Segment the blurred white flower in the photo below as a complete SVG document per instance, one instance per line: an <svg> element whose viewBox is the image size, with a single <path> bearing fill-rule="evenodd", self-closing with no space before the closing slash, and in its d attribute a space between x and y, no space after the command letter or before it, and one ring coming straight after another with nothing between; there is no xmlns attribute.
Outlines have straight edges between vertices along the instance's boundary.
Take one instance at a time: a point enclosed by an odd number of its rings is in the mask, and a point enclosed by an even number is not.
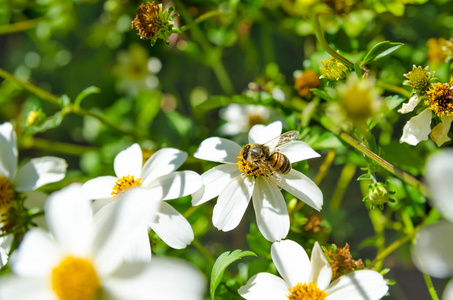
<svg viewBox="0 0 453 300"><path fill-rule="evenodd" d="M134 144L121 152L114 158L114 168L116 176L101 176L88 181L82 186L88 198L96 199L95 204L96 210L100 210L97 214L101 215L116 205L115 198L130 187L138 186L150 190L153 199L168 200L186 196L200 189L202 185L201 176L193 171L183 171L175 172L183 163L187 157L186 153L173 148L164 148L157 151L143 164L142 150L138 144ZM148 228L152 228L161 239L171 247L177 249L182 249L192 242L194 235L191 225L183 216L165 201L161 201L156 218L148 219L148 226L142 229L138 228L142 235L137 242L142 246L147 246L148 250L142 254L150 258L151 253L148 235Z"/></svg>
<svg viewBox="0 0 453 300"><path fill-rule="evenodd" d="M198 205L218 196L217 203L214 208L212 221L215 227L223 231L230 231L238 226L252 197L258 227L265 238L272 242L285 238L289 230L289 216L284 198L277 185L289 192L309 205L319 211L323 203L323 196L321 190L306 176L300 172L292 169L285 175L279 175L277 180L268 174L248 175L239 170L241 159L237 159L241 152L241 146L232 141L217 137L211 137L202 142L194 155L196 158L223 163L202 174L204 187L192 195L192 205ZM310 146L301 141L295 141L284 144L270 152L278 151L285 155L291 163L320 156ZM263 144L281 135L282 123L278 121L265 126L256 124L249 132L249 144Z"/></svg>
<svg viewBox="0 0 453 300"><path fill-rule="evenodd" d="M54 182L62 180L65 176L67 165L65 160L57 157L49 156L31 159L18 169L18 154L16 142L16 135L11 123L7 122L0 125L0 234L7 234L12 231L18 222L18 217L17 210L21 208L16 200L16 193L23 193L26 200L25 204L27 208L37 207L42 207L44 202L40 201L45 199L36 195L43 193L31 192L42 186ZM10 237L6 237L0 244L1 250L0 249L2 264L6 263L8 253L10 244Z"/></svg>
<svg viewBox="0 0 453 300"><path fill-rule="evenodd" d="M263 106L257 105L242 105L234 103L221 109L219 112L220 117L226 121L226 123L220 126L218 130L221 135L234 136L243 133L247 133L254 125L261 124L268 124L278 120L283 122L283 118L275 111Z"/></svg>
<svg viewBox="0 0 453 300"><path fill-rule="evenodd" d="M11 256L10 263L13 274L0 278L0 299L39 299L43 300L72 299L99 299L101 294L103 299L187 299L200 300L203 294L204 282L198 271L184 263L157 259L150 264L146 262L127 264L122 263L124 256L137 234L135 229L145 225L151 215L155 215L160 201L146 201L148 191L144 189L135 189L121 195L118 200L118 204L101 223L93 218L90 201L84 198L79 184L73 184L49 196L46 206L46 219L51 234L40 229L34 228L28 231L19 247ZM137 200L148 209L135 209Z"/></svg>
<svg viewBox="0 0 453 300"><path fill-rule="evenodd" d="M442 278L453 277L453 257L451 253L453 246L453 211L453 150L446 150L432 155L427 162L425 177L432 196L430 202L440 213L446 220L425 226L417 234L412 251L412 258L415 265L423 272L435 277ZM443 299L453 299L453 280L450 280L443 294Z"/></svg>
<svg viewBox="0 0 453 300"><path fill-rule="evenodd" d="M239 294L244 298L250 300L276 300L299 299L324 299L328 300L341 299L347 300L352 299L374 300L382 298L386 293L388 289L386 282L381 274L372 270L359 270L340 277L331 284L332 274L332 270L318 242L315 242L311 255L311 261L302 246L290 240L272 243L271 252L272 259L276 267L282 278L269 273L259 273L250 278L248 282L238 290Z"/></svg>

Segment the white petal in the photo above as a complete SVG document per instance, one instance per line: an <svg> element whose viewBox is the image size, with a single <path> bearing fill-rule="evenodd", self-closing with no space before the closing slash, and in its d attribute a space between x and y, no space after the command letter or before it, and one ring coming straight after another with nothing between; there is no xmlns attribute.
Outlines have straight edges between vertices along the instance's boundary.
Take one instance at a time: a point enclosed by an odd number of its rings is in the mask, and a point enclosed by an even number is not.
<svg viewBox="0 0 453 300"><path fill-rule="evenodd" d="M214 207L212 221L214 226L220 230L225 231L229 231L237 227L241 220L249 203L253 189L254 184L253 179L247 176L238 175L225 186L218 198L217 203Z"/></svg>
<svg viewBox="0 0 453 300"><path fill-rule="evenodd" d="M453 239L450 238L453 236L453 224L443 221L437 223L428 225L420 230L416 238L412 251L412 259L417 268L430 275L436 277L444 278L453 275L453 257L451 254L451 249L453 249Z"/></svg>
<svg viewBox="0 0 453 300"><path fill-rule="evenodd" d="M143 163L142 151L139 145L136 143L126 149L117 154L114 160L114 169L115 173L118 178L129 175L138 178L141 176L141 172Z"/></svg>
<svg viewBox="0 0 453 300"><path fill-rule="evenodd" d="M272 274L266 273L258 273L249 279L247 283L243 286L239 288L238 293L244 298L248 300L286 300L288 299L287 295L289 295L289 288L290 288L284 280Z"/></svg>
<svg viewBox="0 0 453 300"><path fill-rule="evenodd" d="M275 187L274 187L261 176L255 179L255 186L253 192L252 199L257 221L257 225L260 231L266 239L272 242L281 240L287 236L290 226L289 216L284 198L281 192Z"/></svg>
<svg viewBox="0 0 453 300"><path fill-rule="evenodd" d="M453 280L450 280L444 290L442 297L443 300L449 300L453 299Z"/></svg>
<svg viewBox="0 0 453 300"><path fill-rule="evenodd" d="M31 228L25 235L19 247L10 257L10 261L11 267L14 273L19 276L34 278L46 278L50 273L52 269L58 262L61 257L61 254L59 248L46 232L38 228Z"/></svg>
<svg viewBox="0 0 453 300"><path fill-rule="evenodd" d="M336 280L325 290L328 295L325 300L361 299L372 300L376 300L382 298L387 293L388 289L386 282L381 274L372 270L361 270L342 276Z"/></svg>
<svg viewBox="0 0 453 300"><path fill-rule="evenodd" d="M49 288L48 283L48 278L28 278L18 277L13 275L9 275L4 277L0 281L0 299L28 300L51 300L55 299L53 291Z"/></svg>
<svg viewBox="0 0 453 300"><path fill-rule="evenodd" d="M279 151L283 153L289 160L292 163L317 157L320 157L320 154L313 150L309 145L304 142L300 141L295 141L293 142L287 143L282 145L278 147Z"/></svg>
<svg viewBox="0 0 453 300"><path fill-rule="evenodd" d="M151 257L152 255L150 242L148 232L148 228L135 228L137 238L133 241L131 241L129 249L125 253L124 257L124 261L128 264L135 263L147 263L151 261Z"/></svg>
<svg viewBox="0 0 453 300"><path fill-rule="evenodd" d="M216 137L210 137L212 138L205 139L200 145L194 154L194 157L205 160L218 162L225 163L234 163L235 165L238 160L237 157L240 154L241 148L238 144L230 140L222 138Z"/></svg>
<svg viewBox="0 0 453 300"><path fill-rule="evenodd" d="M91 204L87 199L84 199L80 184L74 183L50 195L49 196L45 207L47 224L49 229L53 234L63 249L70 251L74 253L83 255L88 253L94 233L94 225L92 217Z"/></svg>
<svg viewBox="0 0 453 300"><path fill-rule="evenodd" d="M112 198L112 192L116 182L118 178L111 176L101 176L89 180L85 182L82 186L82 190L84 195L87 199L103 199Z"/></svg>
<svg viewBox="0 0 453 300"><path fill-rule="evenodd" d="M192 205L196 206L206 202L219 195L224 188L232 179L240 174L238 167L234 164L221 164L209 170L201 175L203 186L196 192L192 194Z"/></svg>
<svg viewBox="0 0 453 300"><path fill-rule="evenodd" d="M175 249L183 249L192 242L194 238L194 234L190 223L186 220L184 216L177 211L172 206L165 202L161 202L159 212L158 210L156 221L149 225L156 233L166 244Z"/></svg>
<svg viewBox="0 0 453 300"><path fill-rule="evenodd" d="M282 175L279 185L284 189L316 210L320 211L323 205L323 195L321 191L317 185L306 176L300 172L293 169L286 175Z"/></svg>
<svg viewBox="0 0 453 300"><path fill-rule="evenodd" d="M420 142L428 139L428 136L431 131L430 125L432 117L432 113L429 109L425 109L425 110L416 116L412 117L405 125L403 129L403 134L400 140L400 144L404 142L414 146Z"/></svg>
<svg viewBox="0 0 453 300"><path fill-rule="evenodd" d="M425 177L432 196L430 200L432 205L447 219L453 223L453 150L448 149L441 152L436 153L430 156L427 162Z"/></svg>
<svg viewBox="0 0 453 300"><path fill-rule="evenodd" d="M17 168L18 159L18 155L16 143L16 135L10 122L6 122L0 125L0 175L7 177L12 182Z"/></svg>
<svg viewBox="0 0 453 300"><path fill-rule="evenodd" d="M146 188L152 189L161 194L164 200L171 199L179 198L188 195L197 191L202 187L203 183L200 175L193 171L179 171L164 175L157 178L149 184Z"/></svg>
<svg viewBox="0 0 453 300"><path fill-rule="evenodd" d="M282 128L282 124L280 121L276 121L268 125L255 125L250 129L249 134L249 143L255 144L263 144L277 137L281 134Z"/></svg>
<svg viewBox="0 0 453 300"><path fill-rule="evenodd" d="M108 274L114 270L121 262L125 254L129 251L131 246L141 232L139 228L146 228L149 220L154 218L158 208L160 201L155 200L149 190L136 187L120 195L119 199L114 202L113 209L109 210L108 214L98 221L98 230L95 237L92 250L97 264L97 269L102 274Z"/></svg>
<svg viewBox="0 0 453 300"><path fill-rule="evenodd" d="M219 125L218 131L221 135L225 135L230 136L238 134L242 132L246 132L248 129L248 124L246 124L243 122L245 124L238 123L226 123L220 126Z"/></svg>
<svg viewBox="0 0 453 300"><path fill-rule="evenodd" d="M272 259L278 271L287 283L290 288L300 283L305 283L308 281L311 270L311 264L308 256L302 246L291 240L284 240L282 241L273 243L271 247L271 253Z"/></svg>
<svg viewBox="0 0 453 300"><path fill-rule="evenodd" d="M108 292L117 297L114 299L135 299L139 300L144 299L153 299L198 300L203 299L206 285L206 281L200 271L181 259L153 257L152 262L136 276L130 276L131 271L123 267L125 275L112 277L106 282L105 287Z"/></svg>
<svg viewBox="0 0 453 300"><path fill-rule="evenodd" d="M19 169L15 180L16 186L16 190L20 192L29 191L34 190L46 184L62 180L65 176L67 165L66 161L63 159L55 157L48 156L46 157L36 158L32 159L21 167Z"/></svg>
<svg viewBox="0 0 453 300"><path fill-rule="evenodd" d="M48 195L42 192L38 191L29 191L24 193L26 197L25 204L24 204L27 209L37 208L42 209L44 209L44 205Z"/></svg>
<svg viewBox="0 0 453 300"><path fill-rule="evenodd" d="M309 281L316 283L319 289L324 290L328 287L332 278L332 269L325 256L318 242L316 241L313 248L310 261L311 261L312 270L309 279Z"/></svg>
<svg viewBox="0 0 453 300"><path fill-rule="evenodd" d="M417 94L415 94L409 99L408 103L403 103L401 108L398 111L399 113L404 114L408 113L414 110L415 108L419 103L421 99Z"/></svg>
<svg viewBox="0 0 453 300"><path fill-rule="evenodd" d="M143 185L146 186L152 181L157 178L161 176L169 174L173 172L179 168L184 162L187 158L187 153L174 148L162 148L154 153L145 163L142 170L141 176Z"/></svg>
<svg viewBox="0 0 453 300"><path fill-rule="evenodd" d="M436 143L438 147L442 146L445 142L447 142L451 140L451 138L449 138L448 133L450 132L451 124L453 120L453 116L444 116L442 117L441 118L441 122L439 123L432 129L430 137Z"/></svg>
<svg viewBox="0 0 453 300"><path fill-rule="evenodd" d="M246 108L245 106L234 103L232 103L225 107L221 109L220 108L219 115L220 117L225 120L232 123L237 123L237 122L246 118Z"/></svg>

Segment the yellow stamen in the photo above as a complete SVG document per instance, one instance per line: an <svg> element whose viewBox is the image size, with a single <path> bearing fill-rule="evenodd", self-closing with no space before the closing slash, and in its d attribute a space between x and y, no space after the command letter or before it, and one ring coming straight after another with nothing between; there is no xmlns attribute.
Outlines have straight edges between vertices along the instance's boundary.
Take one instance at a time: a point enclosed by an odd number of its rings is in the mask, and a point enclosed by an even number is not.
<svg viewBox="0 0 453 300"><path fill-rule="evenodd" d="M114 199L120 195L123 192L132 187L138 186L142 186L141 179L142 178L136 178L133 176L128 175L127 176L123 176L123 177L118 179L115 184L111 193L114 197Z"/></svg>
<svg viewBox="0 0 453 300"><path fill-rule="evenodd" d="M440 117L445 116L453 116L453 78L451 78L449 83L436 83L427 93L429 99L424 101L427 106L428 104L428 108L433 111L436 115Z"/></svg>
<svg viewBox="0 0 453 300"><path fill-rule="evenodd" d="M12 184L9 179L4 176L0 176L0 233L5 234L11 232L14 227L15 227L17 218L16 209L14 200L15 194Z"/></svg>
<svg viewBox="0 0 453 300"><path fill-rule="evenodd" d="M248 118L249 128L253 127L255 125L259 124L263 124L265 123L264 120L261 115L257 114L250 114Z"/></svg>
<svg viewBox="0 0 453 300"><path fill-rule="evenodd" d="M260 167L256 164L252 164L247 161L243 159L244 155L244 150L246 147L244 146L241 150L239 155L235 158L238 158L237 164L240 171L247 175L252 175L256 176L265 175L266 170ZM247 145L251 145L253 144L249 144Z"/></svg>
<svg viewBox="0 0 453 300"><path fill-rule="evenodd" d="M291 294L287 296L289 300L322 300L326 299L327 295L328 294L324 291L318 288L316 283L311 282L307 283L299 283L295 286L289 290Z"/></svg>
<svg viewBox="0 0 453 300"><path fill-rule="evenodd" d="M56 267L52 270L51 279L52 288L59 300L94 300L98 298L101 287L97 273L91 262L86 259L68 256Z"/></svg>
<svg viewBox="0 0 453 300"><path fill-rule="evenodd" d="M0 211L1 211L5 208L9 208L11 202L14 198L14 190L12 185L8 178L5 177L0 175Z"/></svg>

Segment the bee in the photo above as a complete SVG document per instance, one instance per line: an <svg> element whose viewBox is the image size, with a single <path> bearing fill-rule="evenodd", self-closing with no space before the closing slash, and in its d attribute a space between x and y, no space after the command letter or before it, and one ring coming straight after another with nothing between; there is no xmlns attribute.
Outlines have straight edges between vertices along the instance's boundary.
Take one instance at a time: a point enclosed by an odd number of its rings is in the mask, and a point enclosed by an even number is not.
<svg viewBox="0 0 453 300"><path fill-rule="evenodd" d="M241 148L242 158L253 167L247 172L247 176L259 171L265 175L267 170L269 175L278 177L280 174L283 175L288 174L291 169L291 164L289 160L285 155L278 151L278 147L282 145L296 140L299 134L299 132L295 130L287 132L263 144L248 144Z"/></svg>

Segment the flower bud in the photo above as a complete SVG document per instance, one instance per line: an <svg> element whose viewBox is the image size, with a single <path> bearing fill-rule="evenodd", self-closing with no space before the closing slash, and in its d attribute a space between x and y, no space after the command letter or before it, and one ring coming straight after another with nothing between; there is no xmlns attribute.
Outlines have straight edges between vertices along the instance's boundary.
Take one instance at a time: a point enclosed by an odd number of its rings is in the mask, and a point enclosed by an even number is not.
<svg viewBox="0 0 453 300"><path fill-rule="evenodd" d="M428 70L429 66L423 68L419 66L420 67L416 67L414 64L412 71L411 71L404 75L408 80L404 81L403 84L409 86L413 88L414 92L421 93L422 93L428 89L430 85L430 83L433 78L434 71L432 72L428 72Z"/></svg>
<svg viewBox="0 0 453 300"><path fill-rule="evenodd" d="M320 71L321 71L323 75L319 78L326 78L332 81L334 81L346 78L348 69L346 66L331 56L329 60L324 60L322 61L323 67L320 67Z"/></svg>
<svg viewBox="0 0 453 300"><path fill-rule="evenodd" d="M26 120L26 124L28 127L33 126L39 126L42 124L46 117L45 113L44 113L40 110L35 110L37 109L30 111L28 115Z"/></svg>

